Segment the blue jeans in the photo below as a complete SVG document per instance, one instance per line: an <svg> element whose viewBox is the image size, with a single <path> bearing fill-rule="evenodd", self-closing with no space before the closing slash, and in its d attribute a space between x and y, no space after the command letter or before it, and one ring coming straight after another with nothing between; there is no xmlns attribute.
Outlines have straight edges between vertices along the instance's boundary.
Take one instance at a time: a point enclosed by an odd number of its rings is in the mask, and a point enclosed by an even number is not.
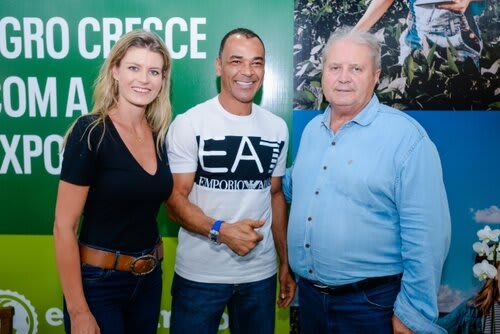
<svg viewBox="0 0 500 334"><path fill-rule="evenodd" d="M376 334L393 334L392 326L393 306L400 289L400 281L389 282L370 289L336 295L323 294L309 283L299 277L298 281L300 329L302 334L332 333L353 334L365 333Z"/></svg>
<svg viewBox="0 0 500 334"><path fill-rule="evenodd" d="M160 309L162 288L162 271L160 263L152 272L143 276L136 276L129 272L104 269L87 265L81 266L83 288L85 297L91 311L96 320L102 334L140 333L149 334L157 333ZM65 301L64 303L64 324L66 333L71 333L71 324Z"/></svg>
<svg viewBox="0 0 500 334"><path fill-rule="evenodd" d="M179 274L174 274L171 291L172 295L172 304L170 324L170 334L183 334L187 333L196 334L212 334L217 333L223 312L226 306L228 310L230 333L235 334L245 333L260 334L274 334L276 290L276 275L261 281L239 284L217 284L196 282L182 278Z"/></svg>

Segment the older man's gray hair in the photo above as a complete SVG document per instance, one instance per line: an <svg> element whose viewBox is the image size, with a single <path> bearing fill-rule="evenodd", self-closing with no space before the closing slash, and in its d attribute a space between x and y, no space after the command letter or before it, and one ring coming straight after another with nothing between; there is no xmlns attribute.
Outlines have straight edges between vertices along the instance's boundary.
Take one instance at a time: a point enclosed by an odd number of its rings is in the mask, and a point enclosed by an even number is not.
<svg viewBox="0 0 500 334"><path fill-rule="evenodd" d="M372 34L368 32L360 32L353 30L353 28L348 26L344 26L334 31L330 36L323 50L323 55L322 60L324 64L325 58L329 51L332 46L337 42L341 40L346 39L350 40L356 44L365 45L370 49L370 55L374 64L376 69L381 69L381 47L380 43L376 37Z"/></svg>

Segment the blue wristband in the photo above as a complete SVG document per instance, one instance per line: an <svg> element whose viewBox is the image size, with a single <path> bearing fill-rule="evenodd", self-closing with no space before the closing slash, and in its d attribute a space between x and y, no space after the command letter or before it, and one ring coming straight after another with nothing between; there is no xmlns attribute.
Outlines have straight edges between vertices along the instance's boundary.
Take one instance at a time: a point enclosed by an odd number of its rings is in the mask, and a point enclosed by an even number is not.
<svg viewBox="0 0 500 334"><path fill-rule="evenodd" d="M210 231L208 236L210 240L211 241L216 244L220 244L219 237L219 231L221 226L224 221L220 220L216 220L213 224Z"/></svg>

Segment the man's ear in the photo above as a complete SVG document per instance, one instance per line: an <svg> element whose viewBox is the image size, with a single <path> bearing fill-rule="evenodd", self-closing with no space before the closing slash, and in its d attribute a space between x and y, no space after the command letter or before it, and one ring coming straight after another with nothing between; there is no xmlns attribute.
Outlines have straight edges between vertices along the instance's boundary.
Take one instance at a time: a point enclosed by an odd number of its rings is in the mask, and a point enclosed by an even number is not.
<svg viewBox="0 0 500 334"><path fill-rule="evenodd" d="M221 71L222 63L220 57L217 57L215 61L215 67L217 76L220 76L221 75Z"/></svg>

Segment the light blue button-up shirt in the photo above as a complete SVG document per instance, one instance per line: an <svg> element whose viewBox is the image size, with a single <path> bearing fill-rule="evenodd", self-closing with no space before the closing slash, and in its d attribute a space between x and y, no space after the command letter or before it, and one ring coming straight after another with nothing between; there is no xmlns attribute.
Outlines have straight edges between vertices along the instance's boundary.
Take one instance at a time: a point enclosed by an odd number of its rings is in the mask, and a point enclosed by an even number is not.
<svg viewBox="0 0 500 334"><path fill-rule="evenodd" d="M288 230L288 248L291 266L294 272L304 278L330 285L346 284L370 277L403 273L402 286L395 304L395 315L416 333L439 333L445 331L434 323L438 316L437 295L440 283L442 267L449 248L451 228L447 197L443 182L440 160L436 148L420 124L404 112L382 105L375 95L366 107L352 120L346 123L335 133L330 128L331 107L310 121L304 129L296 159L293 166L287 170L283 186L286 199L292 202Z"/></svg>

